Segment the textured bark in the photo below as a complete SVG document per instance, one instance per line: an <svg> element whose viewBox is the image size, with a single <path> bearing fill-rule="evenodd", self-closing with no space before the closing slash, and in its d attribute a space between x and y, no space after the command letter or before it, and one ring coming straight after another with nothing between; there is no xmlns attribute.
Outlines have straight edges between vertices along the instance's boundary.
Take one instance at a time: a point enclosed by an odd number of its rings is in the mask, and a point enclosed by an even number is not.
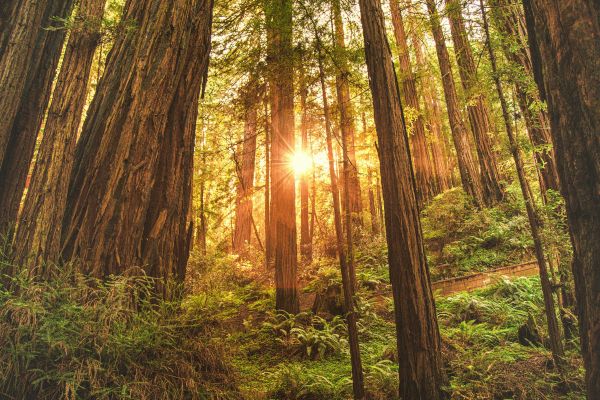
<svg viewBox="0 0 600 400"><path fill-rule="evenodd" d="M104 12L105 0L82 0L68 41L44 129L44 133L21 215L15 242L15 262L20 265L27 263L33 267L46 261L59 261L60 251L61 225L66 205L69 181L68 174L72 167L78 132L86 99L90 73L96 48L101 38L99 29Z"/></svg>
<svg viewBox="0 0 600 400"><path fill-rule="evenodd" d="M404 399L421 399L434 400L446 397L441 391L445 380L442 369L441 344L427 263L425 255L408 140L396 77L385 29L383 14L379 0L359 0L366 55L377 130L388 248L388 259L394 300L398 350L400 366L400 397Z"/></svg>
<svg viewBox="0 0 600 400"><path fill-rule="evenodd" d="M508 60L521 69L522 74L513 74L513 81L516 85L518 102L525 121L531 142L536 146L535 157L540 177L541 191L545 194L548 189L559 191L559 181L547 112L535 105L540 101L538 90L533 90L531 83L533 79L533 69L527 42L526 25L521 3L514 0L492 0L488 3L493 7L491 15L492 22L497 30L502 36L503 51Z"/></svg>
<svg viewBox="0 0 600 400"><path fill-rule="evenodd" d="M439 191L438 184L435 179L432 163L429 156L428 146L426 138L424 120L418 97L415 75L411 66L407 39L398 0L390 0L390 6L396 44L398 49L401 90L405 103L405 108L409 109L409 114L414 115L415 119L412 122L412 131L409 135L412 145L412 151L415 174L417 189L417 196L420 206L428 201Z"/></svg>
<svg viewBox="0 0 600 400"><path fill-rule="evenodd" d="M497 164L496 156L493 150L491 137L493 130L487 105L487 98L481 91L477 75L477 70L470 45L462 14L462 7L460 1L454 0L446 0L447 9L458 67L466 98L468 115L478 154L479 166L484 201L489 207L503 199L503 191L500 184L500 179Z"/></svg>
<svg viewBox="0 0 600 400"><path fill-rule="evenodd" d="M362 225L362 211L363 209L358 167L355 146L355 115L353 106L351 101L349 80L350 74L346 52L345 35L341 9L340 0L332 0L334 18L335 36L335 43L337 54L337 60L338 73L336 77L336 89L337 97L340 113L340 128L343 139L347 142L348 146L349 169L348 184L350 200L350 207L349 209L353 216L354 221Z"/></svg>
<svg viewBox="0 0 600 400"><path fill-rule="evenodd" d="M120 274L131 268L142 268L151 277L182 279L187 259L192 227L188 224L193 146L198 99L208 66L212 4L210 0L132 0L127 4L123 19L136 21L137 28L132 33L118 37L108 59L106 73L99 85L89 111L77 149L63 228L64 255L66 259L79 260L84 270L100 277L110 274Z"/></svg>
<svg viewBox="0 0 600 400"><path fill-rule="evenodd" d="M242 253L251 240L253 220L253 203L252 198L254 191L254 176L256 161L257 135L258 111L257 112L258 100L253 94L249 94L250 98L247 99L245 113L245 127L243 141L241 147L241 154L235 156L236 168L238 178L238 182L236 190L236 206L235 227L233 241L233 252Z"/></svg>
<svg viewBox="0 0 600 400"><path fill-rule="evenodd" d="M365 400L364 381L358 336L357 319L357 315L354 310L354 297L353 272L348 263L348 254L344 246L339 187L338 186L338 180L335 169L335 160L333 152L331 121L321 51L321 44L318 38L319 70L325 121L328 162L331 184L331 191L333 203L336 240L342 278L342 286L344 298L344 304L348 329L352 369L353 392L355 400ZM347 204L349 201L349 193L345 194ZM346 218L351 219L351 214L348 213ZM348 170L347 167L345 170L347 175Z"/></svg>
<svg viewBox="0 0 600 400"><path fill-rule="evenodd" d="M513 130L507 102L499 76L496 58L491 42L486 12L484 6L483 0L480 1L484 26L488 46L488 51L495 83L501 105L504 123L509 140L512 155L515 162L518 178L525 203L533 240L536 257L539 268L547 322L551 349L554 361L558 367L562 367L564 363L564 350L562 345L553 296L552 283L550 279L547 262L540 233L540 220L526 175L523 159L517 140L516 134Z"/></svg>
<svg viewBox="0 0 600 400"><path fill-rule="evenodd" d="M305 261L310 263L312 260L312 240L310 232L309 217L309 191L308 172L304 172L300 177L300 202L301 206L300 219L301 223L300 236L301 255L303 256ZM309 127L309 119L307 106L308 88L306 72L303 64L300 68L300 78L301 118L301 140L302 152L307 155L309 154L309 139L308 135Z"/></svg>
<svg viewBox="0 0 600 400"><path fill-rule="evenodd" d="M268 45L269 82L271 98L272 135L271 140L271 221L274 244L275 277L276 291L276 308L291 313L297 313L299 309L297 286L297 246L295 197L295 176L289 165L290 156L295 148L294 115L294 87L292 35L292 0L269 0L266 6Z"/></svg>
<svg viewBox="0 0 600 400"><path fill-rule="evenodd" d="M580 326L581 343L586 373L588 399L600 398L600 209L600 126L600 6L596 0L554 0L548 1L524 0L535 75L543 99L547 101L562 193L566 202L567 213L574 252L573 269Z"/></svg>
<svg viewBox="0 0 600 400"><path fill-rule="evenodd" d="M43 28L51 27L51 17L65 17L69 15L74 0L27 0L15 7L12 13L13 22L7 33L6 44L0 56L0 130L0 205L0 231L12 228L15 224L35 146L36 139L49 101L52 84L54 79L65 36L65 30L51 31Z"/></svg>
<svg viewBox="0 0 600 400"><path fill-rule="evenodd" d="M265 240L265 262L267 269L271 266L273 260L274 248L272 237L271 212L271 161L270 157L271 151L271 121L268 102L265 98L264 108L265 151L265 197L264 202L265 206L264 210Z"/></svg>
<svg viewBox="0 0 600 400"><path fill-rule="evenodd" d="M468 137L469 133L463 121L460 111L456 89L449 56L438 12L436 7L435 0L427 0L427 4L433 36L436 44L436 50L440 67L449 120L454 144L456 152L462 185L466 193L472 197L477 205L480 206L484 205L483 191L477 168L476 161L472 154Z"/></svg>
<svg viewBox="0 0 600 400"><path fill-rule="evenodd" d="M430 138L429 142L431 151L431 158L433 166L433 173L435 177L437 194L438 194L452 187L452 169L450 163L451 157L442 128L443 127L441 106L436 91L435 84L428 70L428 66L423 54L422 45L413 28L412 41L416 62L421 73L422 89L427 119L427 128L430 133Z"/></svg>
<svg viewBox="0 0 600 400"><path fill-rule="evenodd" d="M0 4L0 54L4 54L5 49L11 29L12 23L15 19L13 15L15 9L18 2L17 0L3 0Z"/></svg>

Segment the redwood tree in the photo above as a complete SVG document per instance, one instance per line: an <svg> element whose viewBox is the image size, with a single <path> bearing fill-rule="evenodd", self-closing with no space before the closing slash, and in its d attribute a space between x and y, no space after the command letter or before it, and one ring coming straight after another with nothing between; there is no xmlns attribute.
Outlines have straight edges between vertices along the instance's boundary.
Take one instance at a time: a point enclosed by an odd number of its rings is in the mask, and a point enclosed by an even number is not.
<svg viewBox="0 0 600 400"><path fill-rule="evenodd" d="M466 97L468 115L478 155L480 174L484 201L489 207L501 200L503 196L497 164L496 155L492 148L491 136L493 128L488 109L486 96L481 91L476 66L462 14L462 6L460 1L454 0L446 0L447 9L459 72Z"/></svg>
<svg viewBox="0 0 600 400"><path fill-rule="evenodd" d="M442 27L435 0L427 0L427 7L429 12L431 27L436 46L436 50L441 73L449 120L457 156L462 185L466 193L472 197L477 205L480 206L484 204L483 191L477 168L476 161L472 154L469 139L469 133L464 123L461 113L449 56Z"/></svg>
<svg viewBox="0 0 600 400"><path fill-rule="evenodd" d="M401 87L406 105L414 116L412 123L412 131L410 137L412 140L412 151L415 173L418 199L420 204L422 204L430 199L439 192L430 159L426 137L424 120L418 97L415 75L411 66L407 37L398 0L390 0L390 6L396 42L398 50Z"/></svg>
<svg viewBox="0 0 600 400"><path fill-rule="evenodd" d="M69 181L65 177L65 172L71 170L76 142L86 98L90 73L96 48L101 39L101 22L104 12L105 0L82 0L79 5L77 15L72 26L45 126L43 138L40 147L20 219L15 242L16 259L17 263L31 261L34 265L39 261L58 261L60 254L60 229L66 205L66 200Z"/></svg>
<svg viewBox="0 0 600 400"><path fill-rule="evenodd" d="M359 0L367 64L374 109L378 142L388 248L388 257L394 302L400 369L400 397L406 399L421 399L434 400L443 398L442 387L444 383L441 354L441 344L427 263L425 255L408 140L396 77L386 33L382 9L379 0Z"/></svg>
<svg viewBox="0 0 600 400"><path fill-rule="evenodd" d="M211 0L132 0L127 3L122 19L136 21L136 30L117 38L108 59L106 73L98 86L96 95L90 107L76 153L63 228L63 245L65 258L80 261L83 269L97 276L122 273L129 268L143 268L149 276L182 279L187 260L191 230L189 213L193 147L198 100L206 74L210 44L212 5Z"/></svg>
<svg viewBox="0 0 600 400"><path fill-rule="evenodd" d="M290 167L290 158L295 148L294 115L294 85L292 35L293 9L291 0L268 0L265 5L268 43L268 60L272 126L271 139L271 231L274 247L274 254L276 293L276 308L295 314L299 309L297 286L297 251L295 193L295 176Z"/></svg>
<svg viewBox="0 0 600 400"><path fill-rule="evenodd" d="M600 213L600 82L600 6L596 0L524 0L529 37L535 74L542 98L547 101L562 193L565 199L570 231L574 250L573 270L575 281L582 350L586 372L588 399L600 398Z"/></svg>
<svg viewBox="0 0 600 400"><path fill-rule="evenodd" d="M74 0L25 0L20 2L9 1L0 9L10 23L1 27L0 60L0 135L0 212L0 235L15 224L38 134L50 97L52 85L60 57L66 30L62 29L45 29L51 26L58 27L59 23L52 22L52 17L66 18L70 13Z"/></svg>

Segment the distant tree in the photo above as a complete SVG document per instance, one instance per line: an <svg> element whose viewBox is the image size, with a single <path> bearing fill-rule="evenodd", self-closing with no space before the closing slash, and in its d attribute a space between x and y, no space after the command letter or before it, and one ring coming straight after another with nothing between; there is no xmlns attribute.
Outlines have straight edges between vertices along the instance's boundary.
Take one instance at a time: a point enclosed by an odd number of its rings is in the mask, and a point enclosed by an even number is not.
<svg viewBox="0 0 600 400"><path fill-rule="evenodd" d="M410 154L408 139L392 57L387 39L381 3L377 0L359 0L369 78L373 102L378 142L387 236L389 269L394 301L398 351L400 367L400 397L404 399L437 400L445 397L442 391L445 379L442 368L441 343L419 217L419 208L417 204L415 183Z"/></svg>
<svg viewBox="0 0 600 400"><path fill-rule="evenodd" d="M574 249L573 269L580 327L581 345L586 371L587 394L589 399L600 398L600 270L598 263L600 256L600 131L600 6L596 0L572 0L552 1L524 0L531 53L536 80L540 89L541 98L547 102L562 193L565 197L569 227Z"/></svg>
<svg viewBox="0 0 600 400"><path fill-rule="evenodd" d="M462 185L466 193L471 196L478 206L484 205L483 189L475 158L472 153L468 130L464 123L461 113L449 56L441 23L435 0L427 0L427 6L430 18L431 29L434 37L445 97L450 125L458 162Z"/></svg>

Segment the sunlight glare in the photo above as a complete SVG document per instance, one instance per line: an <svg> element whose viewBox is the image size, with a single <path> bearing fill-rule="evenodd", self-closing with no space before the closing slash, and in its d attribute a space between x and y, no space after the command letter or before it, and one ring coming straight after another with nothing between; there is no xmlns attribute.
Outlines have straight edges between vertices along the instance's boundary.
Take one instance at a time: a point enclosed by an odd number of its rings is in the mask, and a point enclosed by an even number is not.
<svg viewBox="0 0 600 400"><path fill-rule="evenodd" d="M291 155L290 165L295 174L299 176L303 175L309 172L312 168L312 158L306 153L302 151L297 151Z"/></svg>

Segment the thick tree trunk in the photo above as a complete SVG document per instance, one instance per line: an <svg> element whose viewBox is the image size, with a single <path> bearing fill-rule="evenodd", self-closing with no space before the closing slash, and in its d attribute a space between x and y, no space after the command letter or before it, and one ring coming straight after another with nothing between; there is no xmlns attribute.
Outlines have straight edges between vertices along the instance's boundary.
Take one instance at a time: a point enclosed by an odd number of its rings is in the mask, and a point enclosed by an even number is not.
<svg viewBox="0 0 600 400"><path fill-rule="evenodd" d="M64 257L68 260L80 260L83 269L97 276L122 273L129 268L142 268L151 277L182 279L187 260L191 230L188 222L193 146L198 99L208 66L212 4L211 0L131 0L126 7L124 19L135 20L137 28L131 34L118 37L107 62L107 72L100 83L89 111L77 149L63 228Z"/></svg>
<svg viewBox="0 0 600 400"><path fill-rule="evenodd" d="M79 11L69 37L45 126L43 138L40 147L20 219L15 242L15 262L20 265L28 262L33 267L48 261L59 261L60 253L61 225L65 210L69 183L68 174L72 167L78 132L86 99L89 79L95 51L100 39L100 25L104 12L105 0L82 0L78 8Z"/></svg>
<svg viewBox="0 0 600 400"><path fill-rule="evenodd" d="M440 67L449 120L457 156L462 185L466 193L471 196L477 205L481 207L484 203L483 191L476 163L472 153L468 137L469 133L462 119L449 56L438 12L436 7L435 0L427 0L427 5L430 16L430 21L433 35L436 45L436 50Z"/></svg>
<svg viewBox="0 0 600 400"><path fill-rule="evenodd" d="M526 23L525 22L521 3L514 0L491 0L489 4L493 7L491 15L493 23L502 36L503 50L506 58L522 70L523 74L512 74L513 80L516 86L519 105L524 118L531 141L536 148L535 155L536 162L540 177L541 191L545 194L548 189L559 191L559 182L550 129L550 124L547 112L536 105L540 100L538 92L531 89L531 81L533 77L533 69L527 41Z"/></svg>
<svg viewBox="0 0 600 400"><path fill-rule="evenodd" d="M430 133L430 144L434 175L437 186L437 190L436 195L452 187L452 169L450 163L451 154L449 152L444 134L442 128L443 127L441 106L436 91L435 85L429 72L427 63L423 54L422 45L413 28L412 42L416 60L419 70L421 73L423 95L427 117L427 127Z"/></svg>
<svg viewBox="0 0 600 400"><path fill-rule="evenodd" d="M272 128L271 145L271 184L271 220L274 249L276 295L276 309L296 314L299 310L297 288L297 246L295 196L295 176L290 167L290 157L295 148L294 115L293 57L292 38L292 17L293 9L291 0L270 0L266 6L268 41L269 82L271 97Z"/></svg>
<svg viewBox="0 0 600 400"><path fill-rule="evenodd" d="M600 207L600 102L600 6L596 0L554 0L550 1L524 0L535 74L543 100L547 101L562 193L565 199L574 253L573 269L580 326L581 343L586 371L588 398L593 399L600 398Z"/></svg>
<svg viewBox="0 0 600 400"><path fill-rule="evenodd" d="M380 165L384 200L390 275L394 299L398 350L400 362L400 398L436 400L445 397L442 390L444 383L441 354L441 344L427 263L425 255L408 140L392 58L386 35L383 14L379 0L359 0L366 55L378 137Z"/></svg>
<svg viewBox="0 0 600 400"><path fill-rule="evenodd" d="M243 253L244 249L250 242L252 234L253 219L252 215L253 211L254 176L256 161L257 137L258 109L257 111L258 101L253 94L249 94L252 98L247 99L245 113L245 127L243 141L241 148L241 155L236 157L236 167L238 178L238 182L236 190L236 206L235 227L233 241L233 251L237 253Z"/></svg>
<svg viewBox="0 0 600 400"><path fill-rule="evenodd" d="M271 152L271 121L268 102L265 96L264 110L265 152L265 194L264 205L265 245L265 265L268 270L272 265L274 250L272 236L271 213L271 160L270 156Z"/></svg>
<svg viewBox="0 0 600 400"><path fill-rule="evenodd" d="M492 46L487 19L487 14L485 10L483 0L480 0L481 8L489 55L492 67L492 71L502 110L503 118L517 172L518 177L528 216L537 260L539 268L545 307L551 349L555 364L560 368L564 363L564 354L556 312L553 295L552 283L549 274L540 231L540 220L526 175L524 164L519 146L517 141L516 134L513 130L507 103L499 76L495 53Z"/></svg>
<svg viewBox="0 0 600 400"><path fill-rule="evenodd" d="M347 59L344 28L340 0L332 0L334 18L336 51L338 66L338 73L336 77L336 89L338 104L340 112L340 125L341 135L348 145L349 168L348 184L350 200L349 209L353 216L354 221L362 225L362 211L363 209L358 167L355 146L355 115L350 96L350 87L349 82L350 72Z"/></svg>
<svg viewBox="0 0 600 400"><path fill-rule="evenodd" d="M488 109L486 96L482 93L478 80L476 67L462 15L462 7L460 1L454 0L445 0L453 39L459 72L466 97L467 107L471 128L475 141L478 156L484 201L489 207L503 199L503 191L500 184L500 179L497 164L496 155L493 151L491 137L493 129Z"/></svg>
<svg viewBox="0 0 600 400"><path fill-rule="evenodd" d="M432 198L439 191L433 171L432 163L430 159L426 137L424 120L418 97L415 75L411 66L407 39L398 0L390 0L390 6L396 43L398 49L401 89L405 103L405 110L407 110L408 114L413 116L411 123L412 132L408 133L412 144L412 151L416 182L418 202L421 206Z"/></svg>
<svg viewBox="0 0 600 400"><path fill-rule="evenodd" d="M300 175L300 183L301 225L300 240L301 254L305 261L309 263L312 261L312 239L310 234L309 215L309 190L308 173L306 172ZM305 155L309 155L309 142L308 138L309 124L309 118L307 106L308 91L307 78L304 66L301 66L300 82L301 86L300 92L301 102L301 141L302 151Z"/></svg>
<svg viewBox="0 0 600 400"><path fill-rule="evenodd" d="M55 16L64 18L68 16L74 0L28 0L22 2L12 10L11 16L12 22L6 33L6 42L0 57L0 135L0 211L0 234L14 227L34 150L37 137L50 97L52 85L61 53L65 36L65 30L52 30L44 29L52 25L51 18Z"/></svg>
<svg viewBox="0 0 600 400"><path fill-rule="evenodd" d="M348 254L344 246L340 198L337 175L335 169L335 160L333 152L331 120L330 116L326 85L322 60L320 39L317 39L319 50L319 71L322 95L326 129L326 139L329 170L331 182L331 192L333 200L334 220L337 248L340 264L344 299L344 303L349 334L349 341L351 358L353 390L355 400L365 400L363 372L359 344L357 322L357 315L354 310L354 297L353 272L348 263ZM346 197L346 202L349 202L349 195L347 192ZM351 215L348 213L346 218L351 219Z"/></svg>

